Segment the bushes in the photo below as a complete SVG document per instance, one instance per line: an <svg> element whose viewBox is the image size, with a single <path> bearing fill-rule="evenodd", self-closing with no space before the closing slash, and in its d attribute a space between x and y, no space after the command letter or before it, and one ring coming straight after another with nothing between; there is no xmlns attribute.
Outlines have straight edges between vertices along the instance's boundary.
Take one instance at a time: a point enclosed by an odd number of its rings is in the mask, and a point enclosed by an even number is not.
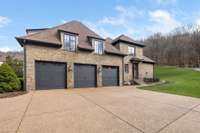
<svg viewBox="0 0 200 133"><path fill-rule="evenodd" d="M14 57L8 56L6 58L6 63L13 69L17 76L22 78L23 76L23 61L16 59L12 58Z"/></svg>
<svg viewBox="0 0 200 133"><path fill-rule="evenodd" d="M24 90L24 79L23 78L19 78L21 87L21 90Z"/></svg>
<svg viewBox="0 0 200 133"><path fill-rule="evenodd" d="M161 80L158 78L144 78L143 81L147 83L159 82Z"/></svg>
<svg viewBox="0 0 200 133"><path fill-rule="evenodd" d="M9 65L4 63L4 65L3 63L0 67L0 91L1 93L4 92L16 91L21 89L21 86L20 81L17 76L13 70Z"/></svg>

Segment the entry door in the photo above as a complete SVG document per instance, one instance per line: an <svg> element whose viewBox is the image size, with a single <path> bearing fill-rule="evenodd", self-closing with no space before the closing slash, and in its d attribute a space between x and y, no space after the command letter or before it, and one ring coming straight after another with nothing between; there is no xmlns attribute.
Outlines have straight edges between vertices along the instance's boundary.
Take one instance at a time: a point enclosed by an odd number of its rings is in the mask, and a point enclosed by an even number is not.
<svg viewBox="0 0 200 133"><path fill-rule="evenodd" d="M139 77L138 63L134 63L133 66L133 75L134 79L138 79Z"/></svg>

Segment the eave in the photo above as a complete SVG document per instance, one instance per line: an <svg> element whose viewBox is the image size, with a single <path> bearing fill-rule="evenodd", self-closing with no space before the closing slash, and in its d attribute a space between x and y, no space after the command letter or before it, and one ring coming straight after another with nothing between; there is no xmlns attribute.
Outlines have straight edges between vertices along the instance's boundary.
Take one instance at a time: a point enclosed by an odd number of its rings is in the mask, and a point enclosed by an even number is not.
<svg viewBox="0 0 200 133"><path fill-rule="evenodd" d="M62 46L61 44L48 42L41 41L28 39L23 38L19 37L15 37L16 39L22 47L23 47L23 46L28 44L29 45L33 45L42 46L53 47L58 48Z"/></svg>
<svg viewBox="0 0 200 133"><path fill-rule="evenodd" d="M120 40L117 40L111 43L114 45L120 42L125 43L132 45L135 45L139 47L144 47L146 46L137 42L132 42L119 39Z"/></svg>

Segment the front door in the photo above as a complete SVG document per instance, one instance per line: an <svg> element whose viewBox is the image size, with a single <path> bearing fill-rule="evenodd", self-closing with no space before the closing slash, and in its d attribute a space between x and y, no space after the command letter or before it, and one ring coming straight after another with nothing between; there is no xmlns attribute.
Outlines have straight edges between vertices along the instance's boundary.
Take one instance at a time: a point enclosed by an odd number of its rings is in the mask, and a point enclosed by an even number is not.
<svg viewBox="0 0 200 133"><path fill-rule="evenodd" d="M133 77L134 79L138 79L139 77L138 63L133 63Z"/></svg>

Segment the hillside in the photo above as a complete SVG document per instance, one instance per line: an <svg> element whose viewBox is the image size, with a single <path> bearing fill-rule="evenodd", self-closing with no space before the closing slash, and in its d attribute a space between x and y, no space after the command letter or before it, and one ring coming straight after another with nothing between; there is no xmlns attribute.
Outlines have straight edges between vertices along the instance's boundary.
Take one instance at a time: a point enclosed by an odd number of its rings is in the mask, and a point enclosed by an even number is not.
<svg viewBox="0 0 200 133"><path fill-rule="evenodd" d="M16 59L23 60L23 52L1 52L0 50L0 62L5 61L6 57L9 56L10 56Z"/></svg>

